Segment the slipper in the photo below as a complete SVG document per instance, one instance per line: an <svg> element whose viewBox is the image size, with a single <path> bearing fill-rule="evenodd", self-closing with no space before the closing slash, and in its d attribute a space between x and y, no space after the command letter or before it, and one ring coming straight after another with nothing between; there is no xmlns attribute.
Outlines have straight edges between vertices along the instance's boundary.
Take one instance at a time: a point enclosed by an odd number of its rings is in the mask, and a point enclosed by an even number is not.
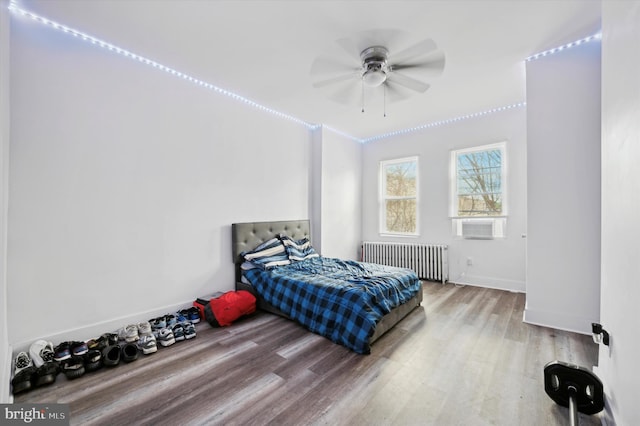
<svg viewBox="0 0 640 426"><path fill-rule="evenodd" d="M131 343L127 343L122 349L122 356L124 361L127 362L131 362L137 359L138 357L138 348L135 344Z"/></svg>
<svg viewBox="0 0 640 426"><path fill-rule="evenodd" d="M104 365L108 367L112 367L118 365L120 361L121 355L121 346L117 345L112 345L108 346L103 350L102 355L102 361Z"/></svg>

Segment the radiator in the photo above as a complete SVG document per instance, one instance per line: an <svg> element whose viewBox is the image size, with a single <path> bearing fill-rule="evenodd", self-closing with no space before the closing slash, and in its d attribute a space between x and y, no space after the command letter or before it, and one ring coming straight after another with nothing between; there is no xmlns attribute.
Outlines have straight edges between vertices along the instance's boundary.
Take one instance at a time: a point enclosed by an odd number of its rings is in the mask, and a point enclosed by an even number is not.
<svg viewBox="0 0 640 426"><path fill-rule="evenodd" d="M363 242L362 247L362 262L375 263L412 269L416 272L419 278L427 280L441 281L444 284L448 279L448 246L446 245L369 242Z"/></svg>

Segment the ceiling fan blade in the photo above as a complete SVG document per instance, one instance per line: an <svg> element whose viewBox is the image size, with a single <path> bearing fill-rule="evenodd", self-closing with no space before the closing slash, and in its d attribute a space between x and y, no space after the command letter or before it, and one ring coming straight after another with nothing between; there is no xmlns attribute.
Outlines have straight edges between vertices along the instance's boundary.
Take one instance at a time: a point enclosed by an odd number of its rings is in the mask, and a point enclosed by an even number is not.
<svg viewBox="0 0 640 426"><path fill-rule="evenodd" d="M350 82L345 82L341 83L338 83L336 87L332 87L333 91L329 93L327 97L332 100L338 103L345 105L360 105L362 97L361 85Z"/></svg>
<svg viewBox="0 0 640 426"><path fill-rule="evenodd" d="M439 51L431 55L425 60L413 62L406 62L402 64L394 64L390 65L391 71L406 70L413 69L414 70L427 71L429 76L437 76L443 72L445 65L445 57L443 51Z"/></svg>
<svg viewBox="0 0 640 426"><path fill-rule="evenodd" d="M337 83L349 80L355 80L360 78L359 72L350 72L352 73L345 74L338 76L318 81L313 83L312 86L315 88L321 88Z"/></svg>
<svg viewBox="0 0 640 426"><path fill-rule="evenodd" d="M421 41L406 49L396 53L390 51L390 55L389 62L395 64L401 64L433 52L437 50L437 46L435 42L431 39L426 39Z"/></svg>
<svg viewBox="0 0 640 426"><path fill-rule="evenodd" d="M394 71L389 73L387 77L387 82L391 84L396 84L418 92L424 93L431 86L428 84L407 76Z"/></svg>
<svg viewBox="0 0 640 426"><path fill-rule="evenodd" d="M410 97L412 92L408 89L398 84L392 84L387 81L385 83L386 95L385 95L389 103L392 103L404 100Z"/></svg>
<svg viewBox="0 0 640 426"><path fill-rule="evenodd" d="M336 42L349 57L359 60L361 51L354 40L350 38L344 38L336 40Z"/></svg>
<svg viewBox="0 0 640 426"><path fill-rule="evenodd" d="M313 76L333 74L334 75L343 73L361 68L358 60L349 60L345 58L339 58L323 55L316 58L313 62L310 69L310 74Z"/></svg>
<svg viewBox="0 0 640 426"><path fill-rule="evenodd" d="M381 29L376 29L357 32L350 38L342 38L335 41L350 57L359 58L361 53L366 49L373 46L383 46L388 49L398 44L398 40L406 37L406 33L400 30L383 28Z"/></svg>

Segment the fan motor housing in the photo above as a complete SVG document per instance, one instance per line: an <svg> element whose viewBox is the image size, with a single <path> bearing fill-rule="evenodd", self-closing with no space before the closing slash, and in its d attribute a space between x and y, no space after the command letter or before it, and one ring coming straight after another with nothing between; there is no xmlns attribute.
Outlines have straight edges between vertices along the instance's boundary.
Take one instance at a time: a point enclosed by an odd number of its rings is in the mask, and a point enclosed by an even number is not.
<svg viewBox="0 0 640 426"><path fill-rule="evenodd" d="M362 51L360 55L365 70L379 70L385 68L387 63L388 51L385 47L381 46L372 46Z"/></svg>

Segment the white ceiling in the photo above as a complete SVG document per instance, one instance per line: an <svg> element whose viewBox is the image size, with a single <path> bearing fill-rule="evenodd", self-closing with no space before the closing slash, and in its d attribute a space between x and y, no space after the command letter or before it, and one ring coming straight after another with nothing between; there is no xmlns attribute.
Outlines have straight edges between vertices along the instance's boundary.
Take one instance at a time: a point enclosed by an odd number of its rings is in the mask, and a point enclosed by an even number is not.
<svg viewBox="0 0 640 426"><path fill-rule="evenodd" d="M245 97L266 106L312 123L324 124L358 138L365 138L393 131L525 101L525 57L585 37L598 31L600 26L600 1L591 0L407 1L275 1L235 0L231 1L195 0L17 0L24 8ZM408 47L426 38L432 38L447 57L444 72L438 77L413 76L430 83L431 88L422 94L413 94L405 100L386 104L387 118L383 117L382 95L366 93L365 112L361 113L361 87L356 81L351 87L354 92L353 103L346 105L330 100L325 89L313 89L310 68L315 58L323 54L344 58L344 52L335 41L342 38L358 38L362 32L382 29L398 30L402 36L384 42L391 53Z"/></svg>

